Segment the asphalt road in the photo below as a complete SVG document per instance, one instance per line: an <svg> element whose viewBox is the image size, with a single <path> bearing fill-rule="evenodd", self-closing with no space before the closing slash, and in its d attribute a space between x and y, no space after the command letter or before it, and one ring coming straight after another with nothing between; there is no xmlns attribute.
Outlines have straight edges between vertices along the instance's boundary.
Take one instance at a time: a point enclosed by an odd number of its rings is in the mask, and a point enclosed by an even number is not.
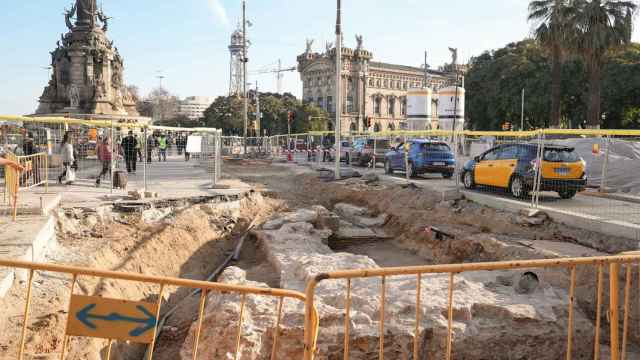
<svg viewBox="0 0 640 360"><path fill-rule="evenodd" d="M579 194L572 199L561 199L555 192L543 192L540 197L539 204L546 207L592 216L607 221L621 221L640 225L640 198L627 201L604 196L598 196ZM410 182L420 187L428 187L443 190L456 189L456 179L444 179L438 174L428 174L411 179ZM380 162L377 169L349 166L363 174L374 173L385 181L400 183L407 183L404 173L398 172L392 175L385 174ZM531 198L521 200L513 198L505 191L499 189L479 188L473 191L519 201L525 206L531 203ZM295 153L294 160L299 163L307 162L307 153ZM324 163L327 168L333 169L333 163Z"/></svg>

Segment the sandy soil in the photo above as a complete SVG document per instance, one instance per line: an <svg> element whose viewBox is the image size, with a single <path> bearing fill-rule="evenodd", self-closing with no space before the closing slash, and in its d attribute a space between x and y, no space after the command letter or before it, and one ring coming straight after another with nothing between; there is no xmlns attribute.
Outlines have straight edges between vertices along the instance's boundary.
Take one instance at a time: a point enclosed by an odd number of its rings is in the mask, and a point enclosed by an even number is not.
<svg viewBox="0 0 640 360"><path fill-rule="evenodd" d="M472 248L443 249L424 231L427 226L436 226L460 238L489 234L504 241L543 240L560 243L572 242L581 237L593 237L598 235L549 223L534 229L514 223L514 215L479 206L463 200L442 204L439 194L396 185L324 182L315 174L297 174L286 168L260 161L225 163L227 177L237 178L265 191L261 201L244 201L239 220L227 232L229 221L198 206L181 211L167 221L153 225L145 224L135 217L105 224L81 221L76 232L59 237L60 248L50 256L52 262L114 270L183 278L204 279L220 264L254 216L265 219L275 212L318 205L332 209L336 203L343 202L369 207L373 215L385 213L391 216L384 229L392 239L378 244L366 243L348 247L343 250L370 256L383 266L412 265L471 261L478 260ZM59 358L71 280L55 274L37 273L34 279L33 302L26 347L27 359ZM184 298L190 291L186 289L167 289L163 310L183 301L179 310L165 322L154 359L174 359L190 325L195 320L198 298ZM17 352L26 285L19 284L1 302L0 328L9 330L0 333L0 359L14 359ZM159 287L117 281L80 278L76 287L76 293L127 299L154 301ZM249 237L238 266L247 270L250 279L277 286L280 280L264 261L253 240ZM72 339L68 359L99 359L107 344L103 340ZM144 348L116 342L112 359L140 359ZM82 214L70 215L83 219Z"/></svg>
<svg viewBox="0 0 640 360"><path fill-rule="evenodd" d="M243 200L239 218L237 222L201 206L188 208L157 224L151 225L142 222L138 215L103 224L81 221L75 226L76 232L58 236L59 248L49 256L51 262L127 272L141 273L161 276L204 279L218 266L254 217L268 215L280 205L278 201L258 199ZM71 280L61 275L37 272L34 277L31 308L24 359L40 359L59 358L67 314ZM0 306L3 310L0 319L0 359L13 359L17 356L26 288L26 283L17 284L6 297L0 300ZM156 301L159 287L124 281L100 280L80 277L77 282L75 293L133 300ZM106 341L74 338L70 342L68 359L101 359L100 353L105 351ZM141 359L144 348L123 343L114 343L112 359ZM190 289L166 288L163 308L168 309L181 300L189 293ZM188 320L190 324L194 312L186 306L185 313L176 313L172 319L179 323ZM261 265L255 259L248 267ZM77 210L70 218L78 216ZM169 328L175 324L167 323Z"/></svg>
<svg viewBox="0 0 640 360"><path fill-rule="evenodd" d="M424 189L406 188L400 185L387 185L379 183L372 185L364 185L360 182L347 181L335 182L324 182L315 173L295 174L286 167L270 165L264 162L252 161L250 165L232 164L224 168L229 172L257 188L265 189L284 201L289 208L301 208L319 204L331 209L336 203L343 202L368 207L374 215L385 213L391 216L384 229L394 240L381 246L390 248L397 247L423 259L425 263L445 263L474 261L473 254L463 249L459 252L449 251L447 256L439 250L425 230L428 226L435 226L453 235L458 239L488 234L504 241L527 241L544 240L561 243L575 243L576 239L595 238L603 241L607 240L600 235L548 222L541 226L533 228L520 225L515 221L516 215L481 206L465 200L441 202L441 196ZM378 263L393 264L403 261L405 253L401 251L378 251L373 249L371 253ZM365 245L353 252L361 253L369 246Z"/></svg>

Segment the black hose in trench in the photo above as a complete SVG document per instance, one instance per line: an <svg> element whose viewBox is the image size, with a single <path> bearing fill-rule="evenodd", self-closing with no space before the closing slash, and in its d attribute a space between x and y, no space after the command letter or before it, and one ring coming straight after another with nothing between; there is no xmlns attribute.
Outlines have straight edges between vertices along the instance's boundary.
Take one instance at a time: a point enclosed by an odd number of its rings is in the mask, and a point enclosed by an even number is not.
<svg viewBox="0 0 640 360"><path fill-rule="evenodd" d="M251 230L255 227L258 217L256 216L242 235L238 240L233 252L207 277L206 281L210 282L215 280L229 265L233 261L238 261L240 258L240 254L245 241ZM163 327L168 319L183 303L187 299L200 293L202 289L196 289L184 298L168 311L162 315L160 320L157 325L157 328L155 342L157 344ZM150 354L149 351L150 347L148 347L142 360L147 360Z"/></svg>

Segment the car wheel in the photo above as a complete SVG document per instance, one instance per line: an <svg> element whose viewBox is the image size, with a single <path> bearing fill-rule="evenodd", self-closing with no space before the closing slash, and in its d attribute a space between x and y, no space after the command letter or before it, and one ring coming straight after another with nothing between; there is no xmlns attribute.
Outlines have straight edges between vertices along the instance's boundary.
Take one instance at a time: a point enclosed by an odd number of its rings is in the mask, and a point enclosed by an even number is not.
<svg viewBox="0 0 640 360"><path fill-rule="evenodd" d="M393 174L393 170L392 168L389 160L385 160L384 167L386 175L387 174Z"/></svg>
<svg viewBox="0 0 640 360"><path fill-rule="evenodd" d="M577 191L572 189L564 189L558 192L559 196L563 199L570 199L576 196Z"/></svg>
<svg viewBox="0 0 640 360"><path fill-rule="evenodd" d="M521 176L516 176L511 180L510 187L510 191L513 197L518 198L525 198L528 194L524 181Z"/></svg>
<svg viewBox="0 0 640 360"><path fill-rule="evenodd" d="M474 179L473 180L473 175L471 171L465 171L463 174L463 183L466 189L474 189L476 185Z"/></svg>
<svg viewBox="0 0 640 360"><path fill-rule="evenodd" d="M451 179L453 176L454 175L453 172L444 172L446 173L442 173L443 178L446 179Z"/></svg>

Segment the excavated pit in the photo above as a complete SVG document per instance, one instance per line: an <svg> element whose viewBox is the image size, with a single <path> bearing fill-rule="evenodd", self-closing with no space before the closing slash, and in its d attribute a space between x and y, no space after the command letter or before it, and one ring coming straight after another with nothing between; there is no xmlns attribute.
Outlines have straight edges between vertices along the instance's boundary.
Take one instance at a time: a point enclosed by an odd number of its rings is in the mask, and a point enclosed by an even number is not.
<svg viewBox="0 0 640 360"><path fill-rule="evenodd" d="M302 291L315 275L335 270L471 262L603 255L632 248L627 242L552 223L542 214L510 214L480 206L465 200L441 202L441 197L428 191L367 180L327 183L312 175L293 173L254 162L250 168L231 164L225 168L259 190L236 198L208 197L147 202L131 201L94 209L68 209L60 213L58 228L60 248L52 255L50 261L96 268L183 278L204 279L231 253L237 241L256 217L258 226L247 238L239 260L221 274L217 281L261 287L275 287ZM457 359L557 359L565 357L569 296L570 271L553 269L469 273L455 276L453 357ZM442 358L446 347L448 275L423 275L419 334L415 334L416 276L388 277L385 281L385 359L412 359L414 337L420 340L420 358ZM56 275L37 273L34 285L33 310L28 328L27 359L55 359L59 355L71 281ZM191 359L199 299L187 289L166 289L161 313L176 309L162 324L154 359ZM378 359L381 278L352 280L351 359ZM211 293L207 299L198 359L233 358L240 307L239 295ZM319 359L342 359L343 347L346 281L322 281L315 294L320 318ZM277 305L275 298L248 296L242 332L240 359L270 359ZM592 358L595 311L595 269L578 269L574 321L574 359ZM158 287L128 282L80 278L75 293L133 300L157 301ZM304 309L301 303L285 300L277 359L302 359ZM16 329L0 334L0 359L12 359L16 351L25 286L17 283L6 298L0 300L2 329ZM69 356L74 359L102 359L106 352L106 340L72 339ZM639 357L636 347L640 333L637 303L631 303L628 359ZM111 359L143 359L144 347L116 341ZM608 318L602 311L603 359L608 359ZM624 270L619 281L624 284Z"/></svg>
<svg viewBox="0 0 640 360"><path fill-rule="evenodd" d="M443 202L441 197L426 190L359 180L327 184L313 175L276 170L269 167L247 170L239 166L233 170L241 179L285 201L292 210L276 215L254 232L258 246L279 274L280 287L303 291L309 279L328 271L379 267L604 255L636 246L623 239L615 239L553 223L543 213L511 214L480 206L463 199ZM473 272L455 275L453 318L453 357L461 359L565 359L568 318L570 273L568 269L524 269L520 271ZM415 334L416 276L386 278L385 325L385 359L411 359ZM350 336L351 359L378 359L381 278L352 280ZM420 358L443 358L446 347L448 275L424 275L422 279L420 342ZM345 280L321 282L316 291L316 303L320 317L318 359L340 359L343 355ZM201 339L208 346L200 349L198 358L205 359L231 355L234 349L239 297L231 295L211 295L208 299L204 332ZM595 309L596 268L578 268L573 323L573 359L592 359ZM275 301L252 296L246 312L240 353L242 359L269 359L271 339L275 330ZM277 358L290 359L302 357L303 310L298 303L286 306L281 330L288 340L280 345ZM638 304L630 304L628 359L638 357ZM224 282L262 286L266 284L249 280L241 268L229 268L219 279ZM603 310L601 334L602 359L608 358L608 318ZM180 350L180 359L191 359L194 325ZM363 225L344 214L344 206L350 207L376 225ZM339 231L346 221L349 237ZM621 271L620 284L626 279ZM449 235L440 238L438 231ZM609 303L606 294L602 304Z"/></svg>
<svg viewBox="0 0 640 360"><path fill-rule="evenodd" d="M95 208L76 208L62 209L58 212L56 229L58 246L48 257L48 262L99 269L203 280L232 252L239 237L243 235L251 221L269 216L281 207L280 201L264 198L259 194L250 192L236 196L216 196L154 201L120 201ZM25 359L48 359L59 358L69 302L71 279L63 275L37 271L34 276L30 316L25 347ZM26 287L26 283L17 281L7 295L0 299L0 306L4 309L0 315L0 359L16 359L19 342ZM78 277L75 294L88 295L130 300L156 302L159 286L126 281ZM180 303L181 309L168 318L162 330L159 348L170 354L173 341L181 342L179 330L191 324L194 311L190 295L191 289L167 287L163 295L163 312ZM102 359L106 353L107 341L84 338L71 338L66 359ZM248 240L243 249L243 260L234 264L248 270L249 278L254 275L256 280L269 282L268 274L274 273L261 259L253 241ZM114 342L110 359L143 359L145 347L123 342Z"/></svg>

